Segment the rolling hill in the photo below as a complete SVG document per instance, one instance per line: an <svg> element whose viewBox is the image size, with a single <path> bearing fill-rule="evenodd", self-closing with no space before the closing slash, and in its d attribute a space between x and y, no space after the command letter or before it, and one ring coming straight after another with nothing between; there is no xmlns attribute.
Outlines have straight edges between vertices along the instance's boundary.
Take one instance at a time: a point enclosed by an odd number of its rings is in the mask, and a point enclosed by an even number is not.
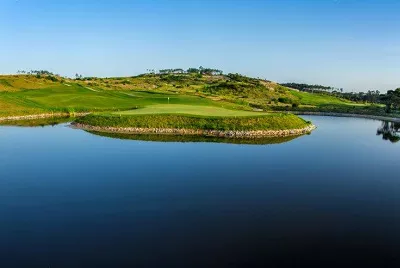
<svg viewBox="0 0 400 268"><path fill-rule="evenodd" d="M323 109L324 107L342 109L353 109L364 105L320 93L316 94L301 92L287 88L273 82L244 76L238 74L220 75L205 75L189 73L147 74L131 77L100 78L94 77L71 79L49 74L43 75L6 75L0 76L0 117L15 115L23 115L50 112L80 112L129 110L156 105L170 104L221 107L232 110L245 110L249 111L258 110L270 111L279 110L296 110L301 109L308 110Z"/></svg>

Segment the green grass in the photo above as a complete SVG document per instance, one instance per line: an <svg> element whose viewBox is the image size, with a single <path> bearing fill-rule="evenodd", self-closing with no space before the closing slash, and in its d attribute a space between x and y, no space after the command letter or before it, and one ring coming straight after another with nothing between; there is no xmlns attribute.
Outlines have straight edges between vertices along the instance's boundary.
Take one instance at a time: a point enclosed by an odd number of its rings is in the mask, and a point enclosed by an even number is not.
<svg viewBox="0 0 400 268"><path fill-rule="evenodd" d="M317 106L330 104L328 105L352 105L365 106L362 104L360 104L345 100L332 96L324 94L318 93L313 93L303 92L292 90L291 89L291 94L299 99L301 105L310 105Z"/></svg>
<svg viewBox="0 0 400 268"><path fill-rule="evenodd" d="M12 87L12 85L5 79L0 79L0 85L2 85L6 87Z"/></svg>
<svg viewBox="0 0 400 268"><path fill-rule="evenodd" d="M252 130L272 130L295 129L303 128L310 123L292 114L268 114L261 116L223 117L197 116L165 114L145 115L127 115L123 116L100 114L92 114L82 118L78 118L76 122L93 126L108 127L116 127L125 128L129 127L146 128L162 128L167 129L171 128L184 129L221 130L235 130L239 131Z"/></svg>
<svg viewBox="0 0 400 268"><path fill-rule="evenodd" d="M233 110L226 109L221 107L209 106L190 105L174 104L159 104L157 105L152 105L139 109L132 110L119 112L115 112L112 114L123 115L138 115L161 114L183 114L190 115L213 116L224 116L228 117L237 116L252 116L257 115L262 113L253 112L249 111Z"/></svg>
<svg viewBox="0 0 400 268"><path fill-rule="evenodd" d="M0 121L0 125L7 126L11 126L30 127L40 127L47 126L52 125L50 126L58 125L58 124L71 122L76 119L73 117L56 117L52 118L33 119L29 120L12 120Z"/></svg>
<svg viewBox="0 0 400 268"><path fill-rule="evenodd" d="M43 113L46 111L38 107L37 106L32 104L28 104L24 99L16 98L13 96L5 96L2 94L0 94L0 117L10 116L15 115L21 115L38 114Z"/></svg>
<svg viewBox="0 0 400 268"><path fill-rule="evenodd" d="M227 106L233 108L238 105L219 103L203 97L180 94L160 93L141 91L107 91L99 89L91 90L84 86L74 83L68 83L69 86L63 84L53 85L46 88L38 89L25 89L17 91L7 92L0 92L0 116L33 114L36 113L68 111L72 109L77 112L84 111L102 111L129 110L156 104L167 104L169 99L169 104L174 104L204 106Z"/></svg>

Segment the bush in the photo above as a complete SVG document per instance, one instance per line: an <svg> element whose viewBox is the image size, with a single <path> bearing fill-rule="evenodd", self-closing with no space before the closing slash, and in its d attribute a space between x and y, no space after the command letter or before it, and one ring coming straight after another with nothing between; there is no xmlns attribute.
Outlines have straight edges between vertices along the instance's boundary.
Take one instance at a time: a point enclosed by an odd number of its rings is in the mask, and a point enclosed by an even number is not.
<svg viewBox="0 0 400 268"><path fill-rule="evenodd" d="M278 100L278 102L288 104L292 103L292 102L289 98L285 97L279 97Z"/></svg>
<svg viewBox="0 0 400 268"><path fill-rule="evenodd" d="M128 80L124 80L120 83L124 85L128 84L132 84L132 82Z"/></svg>
<svg viewBox="0 0 400 268"><path fill-rule="evenodd" d="M48 80L55 82L59 81L58 80L56 77L52 76L46 76L45 78Z"/></svg>

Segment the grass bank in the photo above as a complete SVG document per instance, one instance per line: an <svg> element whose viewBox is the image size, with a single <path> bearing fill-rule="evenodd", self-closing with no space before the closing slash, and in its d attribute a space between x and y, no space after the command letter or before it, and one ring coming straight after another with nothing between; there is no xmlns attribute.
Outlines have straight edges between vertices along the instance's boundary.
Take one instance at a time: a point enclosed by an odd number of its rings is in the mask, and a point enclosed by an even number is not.
<svg viewBox="0 0 400 268"><path fill-rule="evenodd" d="M107 115L101 114L95 115L93 114L78 119L74 122L74 126L88 131L114 133L137 134L182 135L191 135L215 137L236 138L249 138L272 137L295 136L302 135L311 132L314 127L311 123L291 114L267 114L262 116L222 117L209 117L189 115L167 114L142 115L128 116Z"/></svg>
<svg viewBox="0 0 400 268"><path fill-rule="evenodd" d="M91 114L76 120L77 123L94 126L105 127L112 127L127 128L131 127L142 128L180 129L191 129L214 130L226 131L230 130L237 131L264 130L279 130L298 129L307 127L310 123L292 114L268 114L260 116L226 117L210 117L190 115L166 114L150 114L130 116L128 115L113 115Z"/></svg>
<svg viewBox="0 0 400 268"><path fill-rule="evenodd" d="M35 118L28 119L6 120L0 120L0 126L11 126L30 127L34 127L53 126L64 123L68 123L74 121L76 117L65 116L61 116L59 117L46 117L34 119Z"/></svg>

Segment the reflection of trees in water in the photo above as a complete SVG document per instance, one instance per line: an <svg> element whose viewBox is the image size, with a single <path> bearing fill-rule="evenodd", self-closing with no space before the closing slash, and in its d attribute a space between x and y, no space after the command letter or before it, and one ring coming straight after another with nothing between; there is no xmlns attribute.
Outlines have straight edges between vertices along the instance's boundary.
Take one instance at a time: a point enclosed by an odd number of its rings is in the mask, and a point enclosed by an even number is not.
<svg viewBox="0 0 400 268"><path fill-rule="evenodd" d="M382 135L382 137L384 140L388 140L392 142L393 143L400 141L400 123L390 122L382 122L382 126L381 127L377 129L377 135Z"/></svg>

